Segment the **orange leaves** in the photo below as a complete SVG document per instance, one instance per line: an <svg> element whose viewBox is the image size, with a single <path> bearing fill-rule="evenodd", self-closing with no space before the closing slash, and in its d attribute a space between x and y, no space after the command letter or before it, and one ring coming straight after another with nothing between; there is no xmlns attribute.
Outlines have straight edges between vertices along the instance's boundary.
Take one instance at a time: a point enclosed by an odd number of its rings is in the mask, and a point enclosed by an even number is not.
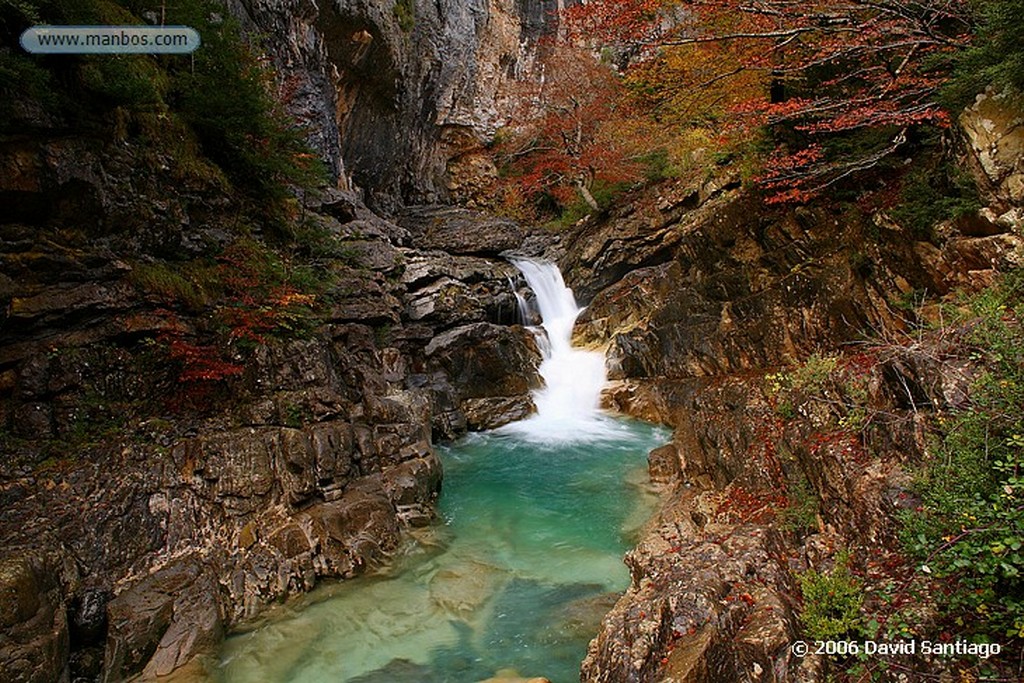
<svg viewBox="0 0 1024 683"><path fill-rule="evenodd" d="M182 368L178 378L180 382L213 381L219 381L234 376L240 375L243 371L243 366L219 358L220 350L213 346L205 346L192 344L180 339L172 339L169 345L169 354L172 360L179 362Z"/></svg>
<svg viewBox="0 0 1024 683"><path fill-rule="evenodd" d="M827 140L864 129L893 130L890 138L865 151L865 146L845 145L845 153L816 157L777 154L762 179L777 201L801 201L850 176L875 167L905 141L907 129L924 124L947 126L950 118L937 104L937 93L945 81L949 55L965 46L972 31L968 0L873 0L822 0L800 4L787 0L762 0L753 3L730 0L625 0L590 0L568 12L578 40L612 43L633 57L630 78L642 100L681 119L687 116L728 116L741 137L765 126L781 130L791 153L804 146L828 147ZM709 85L740 83L742 94ZM696 98L693 93L710 95L718 109Z"/></svg>
<svg viewBox="0 0 1024 683"><path fill-rule="evenodd" d="M497 153L509 170L504 195L523 196L529 201L549 200L564 208L581 198L589 204L593 201L591 190L596 186L636 181L641 177L641 168L635 157L649 150L637 141L640 131L624 98L621 79L609 66L600 62L589 52L557 47L542 65L542 77L523 86L520 109L515 116L517 127L509 140L498 148ZM519 191L508 191L507 186L512 186Z"/></svg>
<svg viewBox="0 0 1024 683"><path fill-rule="evenodd" d="M771 493L751 490L734 484L728 488L727 494L718 507L716 513L731 523L764 523L775 517L778 511L788 506L788 499L782 493Z"/></svg>
<svg viewBox="0 0 1024 683"><path fill-rule="evenodd" d="M585 2L568 8L564 13L565 21L571 35L607 44L649 35L656 31L662 11L670 4L662 0L617 0L613 2Z"/></svg>

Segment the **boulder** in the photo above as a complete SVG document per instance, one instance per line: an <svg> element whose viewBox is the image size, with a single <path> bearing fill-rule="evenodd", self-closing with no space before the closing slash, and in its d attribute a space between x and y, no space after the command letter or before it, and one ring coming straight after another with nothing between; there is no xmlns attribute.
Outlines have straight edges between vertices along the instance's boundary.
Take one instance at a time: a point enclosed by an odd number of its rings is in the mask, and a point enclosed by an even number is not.
<svg viewBox="0 0 1024 683"><path fill-rule="evenodd" d="M109 632L104 667L103 683L112 683L130 678L141 673L146 678L164 676L183 666L199 655L211 653L219 646L224 631L218 604L218 585L212 575L195 560L182 560L160 570L118 594L108 605Z"/></svg>
<svg viewBox="0 0 1024 683"><path fill-rule="evenodd" d="M495 256L505 251L518 248L525 238L525 234L519 224L514 221L483 212L447 206L427 206L407 207L398 217L399 224L410 231L414 243L423 249L435 249L458 255Z"/></svg>
<svg viewBox="0 0 1024 683"><path fill-rule="evenodd" d="M461 402L461 408L465 416L468 429L474 431L480 431L494 429L509 423L524 419L536 411L536 407L530 395L521 395L509 397L468 398Z"/></svg>
<svg viewBox="0 0 1024 683"><path fill-rule="evenodd" d="M426 347L425 354L430 365L446 374L463 398L484 398L523 395L541 385L537 369L540 363L540 355L532 335L522 327L508 327L484 323L475 323L450 330L434 337Z"/></svg>
<svg viewBox="0 0 1024 683"><path fill-rule="evenodd" d="M599 635L591 642L581 670L581 680L604 683L629 680L644 683L667 680L695 683L708 680L744 680L749 671L776 671L779 680L790 680L785 671L799 663L787 648L796 634L793 614L785 595L792 593L788 569L782 561L782 541L774 532L748 524L725 530L718 540L687 534L676 519L670 519L649 534L626 558L632 574L632 585L607 616Z"/></svg>
<svg viewBox="0 0 1024 683"><path fill-rule="evenodd" d="M1001 211L1024 206L1024 122L1019 109L1007 94L1001 93L990 87L985 92L978 95L974 103L963 112L959 120L966 137L971 158L982 187Z"/></svg>

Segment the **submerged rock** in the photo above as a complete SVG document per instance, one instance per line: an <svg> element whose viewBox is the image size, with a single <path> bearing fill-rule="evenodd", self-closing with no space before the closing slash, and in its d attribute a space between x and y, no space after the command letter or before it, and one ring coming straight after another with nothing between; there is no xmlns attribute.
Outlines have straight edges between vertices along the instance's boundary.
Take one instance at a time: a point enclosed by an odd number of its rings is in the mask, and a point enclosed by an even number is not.
<svg viewBox="0 0 1024 683"><path fill-rule="evenodd" d="M453 566L448 566L434 574L430 581L430 595L432 602L451 613L456 618L469 621L479 614L482 607L494 597L508 579L507 573L497 567L470 560Z"/></svg>
<svg viewBox="0 0 1024 683"><path fill-rule="evenodd" d="M491 677L480 681L477 683L551 683L547 678L539 677L524 677L519 672L514 669L500 669Z"/></svg>

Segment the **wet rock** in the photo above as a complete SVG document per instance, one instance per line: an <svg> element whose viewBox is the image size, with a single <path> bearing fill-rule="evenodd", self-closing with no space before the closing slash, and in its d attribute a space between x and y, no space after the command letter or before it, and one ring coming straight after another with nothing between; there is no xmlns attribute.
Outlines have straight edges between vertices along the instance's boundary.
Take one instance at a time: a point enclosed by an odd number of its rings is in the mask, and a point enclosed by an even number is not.
<svg viewBox="0 0 1024 683"><path fill-rule="evenodd" d="M338 500L317 505L302 513L298 520L309 524L320 546L322 560L325 564L324 572L336 576L349 577L363 572L372 564L380 562L398 545L400 528L393 506L378 478L367 478L358 482Z"/></svg>
<svg viewBox="0 0 1024 683"><path fill-rule="evenodd" d="M6 680L30 683L45 683L68 680L69 635L58 561L56 557L26 549L6 548L0 562L0 664Z"/></svg>
<svg viewBox="0 0 1024 683"><path fill-rule="evenodd" d="M512 328L483 323L478 323L459 327L436 336L427 346L424 352L429 362L448 376L463 398L505 397L525 394L541 384L535 368L539 367L540 356L531 334L522 328Z"/></svg>
<svg viewBox="0 0 1024 683"><path fill-rule="evenodd" d="M428 324L436 331L471 322L489 322L501 324L512 324L518 320L516 299L510 281L518 275L516 269L507 263L471 256L452 255L445 252L411 250L406 252L406 265L401 280L408 290L403 297L406 317L410 320Z"/></svg>
<svg viewBox="0 0 1024 683"><path fill-rule="evenodd" d="M763 671L775 671L779 680L787 680L786 670L795 664L787 646L795 635L792 612L785 597L791 590L788 568L778 562L781 540L771 532L748 525L730 529L725 541L702 540L684 535L672 521L647 537L627 558L632 577L631 587L604 620L602 631L590 645L582 666L581 679L594 682L684 680L740 680L756 666Z"/></svg>
<svg viewBox="0 0 1024 683"><path fill-rule="evenodd" d="M588 345L608 345L608 361L611 378L687 378L716 376L783 364L807 355L816 347L837 345L860 336L864 329L901 325L878 289L899 293L911 290L910 281L941 289L950 285L927 275L913 244L895 235L888 236L884 251L873 252L870 283L857 268L853 252L864 246L851 236L850 243L837 250L834 237L835 219L821 206L801 213L771 215L753 208L743 198L729 200L727 195L683 216L670 228L677 237L663 264L634 270L596 295L577 323L577 340ZM581 273L589 272L582 257L576 253L567 257ZM869 230L865 224L847 230Z"/></svg>
<svg viewBox="0 0 1024 683"><path fill-rule="evenodd" d="M268 497L275 482L273 459L279 448L276 430L245 430L213 436L203 440L198 462L194 471L210 484L214 497L225 507L228 514L240 515L252 512L260 503L260 499Z"/></svg>
<svg viewBox="0 0 1024 683"><path fill-rule="evenodd" d="M403 659L396 659L381 668L350 679L350 683L432 683L438 679L429 666L419 664Z"/></svg>
<svg viewBox="0 0 1024 683"><path fill-rule="evenodd" d="M393 505L400 509L404 506L430 503L435 500L440 491L442 479L442 471L440 461L425 442L423 448L424 456L409 460L387 470L383 474L383 485Z"/></svg>
<svg viewBox="0 0 1024 683"><path fill-rule="evenodd" d="M551 683L547 678L539 677L525 677L521 675L514 669L501 669L492 677L479 681L479 683Z"/></svg>
<svg viewBox="0 0 1024 683"><path fill-rule="evenodd" d="M648 455L648 468L652 483L670 483L678 481L682 472L677 446L672 443L652 450Z"/></svg>
<svg viewBox="0 0 1024 683"><path fill-rule="evenodd" d="M109 590L103 589L92 589L75 596L69 607L71 644L75 648L94 645L103 643L106 637L107 629L107 606L113 596Z"/></svg>
<svg viewBox="0 0 1024 683"><path fill-rule="evenodd" d="M559 629L584 637L591 637L600 630L603 618L614 607L621 595L620 593L607 593L596 596L574 601L566 605L559 610L558 617L561 621Z"/></svg>
<svg viewBox="0 0 1024 683"><path fill-rule="evenodd" d="M440 607L448 611L456 618L467 619L478 612L486 602L493 597L507 578L506 572L496 567L473 561L469 561L440 570L430 579L430 592L431 600Z"/></svg>
<svg viewBox="0 0 1024 683"><path fill-rule="evenodd" d="M524 419L537 410L532 398L528 395L523 396L478 398L471 398L463 400L460 405L466 420L467 429L474 431L483 431L497 428L506 424Z"/></svg>
<svg viewBox="0 0 1024 683"><path fill-rule="evenodd" d="M108 611L110 634L105 658L104 681L120 681L140 673L147 677L164 676L179 668L201 653L214 651L224 635L217 599L217 582L194 561L182 561L159 571L115 597L109 604Z"/></svg>

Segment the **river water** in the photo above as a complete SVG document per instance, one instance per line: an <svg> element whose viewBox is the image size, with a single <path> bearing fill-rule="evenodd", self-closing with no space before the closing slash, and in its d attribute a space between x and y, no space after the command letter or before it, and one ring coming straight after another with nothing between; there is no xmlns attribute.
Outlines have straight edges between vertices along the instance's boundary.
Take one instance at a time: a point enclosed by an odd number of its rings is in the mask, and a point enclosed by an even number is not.
<svg viewBox="0 0 1024 683"><path fill-rule="evenodd" d="M473 434L439 450L445 474L437 525L418 532L384 574L326 586L271 612L258 628L229 638L222 652L219 674L226 683L413 683L469 683L499 676L545 676L555 683L578 681L579 665L603 615L629 582L622 556L635 540L635 533L652 512L656 499L646 488L646 452L667 440L667 431L646 424L605 415L597 407L605 370L601 354L571 348L572 323L579 311L556 268L548 264L517 262L534 292L545 329L537 331L545 359L540 369L546 386L534 396L539 414L491 433Z"/></svg>

